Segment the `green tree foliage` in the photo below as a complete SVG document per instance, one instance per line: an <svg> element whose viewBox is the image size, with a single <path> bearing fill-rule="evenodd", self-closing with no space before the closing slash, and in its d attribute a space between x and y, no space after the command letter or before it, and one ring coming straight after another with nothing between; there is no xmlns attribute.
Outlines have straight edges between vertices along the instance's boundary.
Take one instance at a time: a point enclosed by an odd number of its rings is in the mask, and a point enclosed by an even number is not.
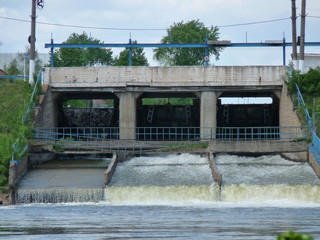
<svg viewBox="0 0 320 240"><path fill-rule="evenodd" d="M148 66L149 64L144 52L144 49L142 48L132 48L132 66ZM115 58L114 63L115 66L128 66L129 60L129 48L126 48L126 49L121 52L120 52L119 56ZM137 44L137 41L133 41L133 44Z"/></svg>
<svg viewBox="0 0 320 240"><path fill-rule="evenodd" d="M110 49L100 48L62 48L55 51L54 56L54 65L58 67L95 66L94 65L113 65L112 51ZM84 31L82 34L72 33L64 43L67 44L99 44L104 43L99 40L87 35Z"/></svg>
<svg viewBox="0 0 320 240"><path fill-rule="evenodd" d="M308 235L306 235L298 233L292 231L288 231L288 232L281 234L279 234L277 240L314 240L314 238Z"/></svg>
<svg viewBox="0 0 320 240"><path fill-rule="evenodd" d="M309 96L318 97L320 96L320 67L316 67L318 68L312 68L306 73L302 74L298 71L294 70L291 70L291 74L289 76L289 86L290 90L294 92L295 90L295 85L296 83L299 87L302 93Z"/></svg>
<svg viewBox="0 0 320 240"><path fill-rule="evenodd" d="M19 153L27 142L27 138L30 133L30 128L22 124L22 117L25 113L30 97L32 89L28 83L23 81L18 81L13 83L5 80L0 82L0 150L0 185L5 184L7 180L9 163L11 158L13 144L18 137L20 140L17 146L17 150Z"/></svg>
<svg viewBox="0 0 320 240"><path fill-rule="evenodd" d="M204 43L206 38L213 41L218 40L219 36L219 31L218 27L211 26L210 28L205 27L205 25L197 20L193 20L185 23L183 21L173 24L167 31L167 35L161 39L161 43L165 44L174 43L172 44L193 43ZM163 65L171 66L178 65L203 65L205 61L205 52L204 48L158 48L154 50L154 58L158 61ZM216 46L216 48L209 48L209 54L210 56L214 55L218 60L219 56L219 52L223 49Z"/></svg>

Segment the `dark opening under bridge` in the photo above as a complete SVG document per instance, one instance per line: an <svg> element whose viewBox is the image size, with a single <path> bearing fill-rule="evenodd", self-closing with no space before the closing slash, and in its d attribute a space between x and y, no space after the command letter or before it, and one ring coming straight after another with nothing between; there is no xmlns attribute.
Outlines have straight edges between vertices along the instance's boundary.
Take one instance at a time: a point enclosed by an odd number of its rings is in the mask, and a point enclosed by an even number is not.
<svg viewBox="0 0 320 240"><path fill-rule="evenodd" d="M37 111L37 127L35 137L44 141L55 141L59 139L66 146L72 143L74 148L78 144L79 149L112 150L134 149L138 150L155 149L161 147L170 148L174 142L189 144L195 141L210 141L209 148L215 152L274 152L307 151L307 144L300 144L307 138L308 130L301 127L292 102L288 96L285 83L287 68L282 66L250 66L206 67L202 66L180 67L131 67L91 67L69 68L45 68L43 84L44 90L40 100L41 106ZM267 104L232 105L220 102L222 97L269 97L273 103ZM106 100L112 100L114 106L101 108L95 107L76 109L68 107L68 101L73 99ZM168 104L162 105L148 105L145 100L154 98L183 98L192 100L185 104L175 105ZM84 116L80 122L79 116Z"/></svg>
<svg viewBox="0 0 320 240"><path fill-rule="evenodd" d="M293 110L293 104L287 95L284 83L286 74L286 68L278 66L249 66L247 67L103 67L93 68L47 68L45 72L44 85L44 93L40 99L41 105L37 115L36 139L53 141L59 140L74 146L78 143L78 148L101 150L140 149L153 149L160 144L149 144L162 141L160 145L168 147L164 142L183 141L194 141L198 140L216 142L209 147L214 151L232 152L250 151L265 152L300 151L307 148L306 144L296 143L306 138L307 131L300 126L300 122ZM74 119L78 116L66 117L71 110L63 106L66 101L72 99L114 99L114 106L110 109L113 121L106 121L100 126L89 124L77 125ZM272 98L272 104L260 106L233 106L221 104L219 98L224 96L233 97L244 97L259 96ZM144 98L168 98L177 97L193 98L193 102L185 106L161 106L147 106L142 103ZM96 109L103 118L109 118L101 113L104 109ZM92 109L88 112L92 117Z"/></svg>

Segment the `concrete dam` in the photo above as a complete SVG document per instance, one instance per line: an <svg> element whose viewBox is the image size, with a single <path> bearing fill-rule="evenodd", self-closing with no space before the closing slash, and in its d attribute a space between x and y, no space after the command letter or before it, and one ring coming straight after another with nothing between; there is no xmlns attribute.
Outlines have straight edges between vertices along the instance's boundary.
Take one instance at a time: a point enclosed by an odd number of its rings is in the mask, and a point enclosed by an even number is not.
<svg viewBox="0 0 320 240"><path fill-rule="evenodd" d="M232 191L232 181L223 163L219 164L220 154L268 154L297 153L308 175L306 163L309 159L305 128L301 126L296 110L287 92L286 79L287 67L275 66L201 67L191 67L91 67L69 68L46 68L44 72L43 88L35 114L36 123L35 140L43 144L61 143L63 148L70 146L71 152L49 153L42 149L35 150L24 162L12 167L13 176L10 181L14 187L13 202L22 203L28 202L103 201L108 198L112 201L119 201L110 196L111 192L126 189L130 192L155 191L147 185L150 184L170 195L174 189L190 196L199 191L205 200L216 201L228 199L227 188ZM161 160L152 157L141 164L132 160L135 156L148 154L151 145L156 154L161 147L184 142L192 143L207 143L206 149L198 149L199 158L188 155L189 159L185 164L176 151L168 160ZM270 103L256 104L230 104L222 102L224 98L266 98L271 99ZM68 187L64 181L69 174L82 179L73 183ZM275 163L284 164L281 159L268 161L266 156L261 166ZM139 173L142 179L135 178L132 170L139 170L152 171L147 174ZM112 158L89 157L92 154L111 154ZM246 190L248 195L239 198L249 198L250 192L255 189L248 186ZM264 183L252 181L260 191ZM163 178L172 180L173 186L162 181ZM318 187L318 183L313 176L310 183ZM34 185L38 180L44 178L41 186ZM141 144L137 153L132 146ZM22 176L28 169L28 165L31 170L23 179ZM96 182L86 181L92 175ZM130 177L134 178L136 182L132 187ZM74 143L82 147L75 150ZM243 163L233 166L233 171ZM77 183L85 181L82 187ZM73 154L78 157L70 160ZM250 161L244 165L255 164ZM189 170L190 178L185 175ZM251 185L250 180L244 184ZM275 194L280 192L276 187ZM181 174L185 176L178 179ZM143 190L138 186L144 186ZM178 174L180 168L182 172Z"/></svg>

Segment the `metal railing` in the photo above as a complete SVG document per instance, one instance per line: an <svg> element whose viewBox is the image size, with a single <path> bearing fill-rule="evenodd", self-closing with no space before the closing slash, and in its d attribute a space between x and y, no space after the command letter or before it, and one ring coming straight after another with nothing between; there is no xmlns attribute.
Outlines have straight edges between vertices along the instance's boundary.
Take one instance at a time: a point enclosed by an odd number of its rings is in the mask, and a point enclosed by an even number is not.
<svg viewBox="0 0 320 240"><path fill-rule="evenodd" d="M320 140L316 133L315 129L312 133L312 145L309 146L309 148L311 151L317 163L320 165Z"/></svg>
<svg viewBox="0 0 320 240"><path fill-rule="evenodd" d="M272 140L295 141L302 141L306 140L308 132L308 128L298 127L244 127L246 128L238 127L224 127L222 128L216 128L216 133L212 136L216 139L221 140L232 141L230 140L243 141L268 140Z"/></svg>
<svg viewBox="0 0 320 240"><path fill-rule="evenodd" d="M308 134L308 128L294 127L249 127L245 128L227 127L204 128L196 127L193 128L189 127L142 127L132 128L102 127L93 128L81 127L63 127L59 128L36 128L34 131L34 139L46 143L54 144L58 143L62 147L89 150L119 150L124 149L132 151L147 149L165 148L169 145L176 144L190 144L190 142L196 142L200 140L225 141L255 141L259 140L298 141L306 141Z"/></svg>
<svg viewBox="0 0 320 240"><path fill-rule="evenodd" d="M305 114L306 120L306 122L310 129L314 128L313 127L313 122L312 118L311 118L308 110L304 101L303 97L299 88L297 84L296 85L297 94L298 102L298 106L302 106L303 109Z"/></svg>

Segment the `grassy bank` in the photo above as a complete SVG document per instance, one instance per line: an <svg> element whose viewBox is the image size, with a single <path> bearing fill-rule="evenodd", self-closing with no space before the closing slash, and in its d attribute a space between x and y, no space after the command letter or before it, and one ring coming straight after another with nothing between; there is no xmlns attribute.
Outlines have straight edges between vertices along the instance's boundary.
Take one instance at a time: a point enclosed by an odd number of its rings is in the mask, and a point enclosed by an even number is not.
<svg viewBox="0 0 320 240"><path fill-rule="evenodd" d="M29 102L32 89L30 85L27 82L21 81L12 82L8 80L1 80L0 83L0 186L6 185L8 178L8 171L13 149L13 145L18 138L19 141L15 148L17 152L25 146L30 131L30 127L22 123L22 118L26 111Z"/></svg>

